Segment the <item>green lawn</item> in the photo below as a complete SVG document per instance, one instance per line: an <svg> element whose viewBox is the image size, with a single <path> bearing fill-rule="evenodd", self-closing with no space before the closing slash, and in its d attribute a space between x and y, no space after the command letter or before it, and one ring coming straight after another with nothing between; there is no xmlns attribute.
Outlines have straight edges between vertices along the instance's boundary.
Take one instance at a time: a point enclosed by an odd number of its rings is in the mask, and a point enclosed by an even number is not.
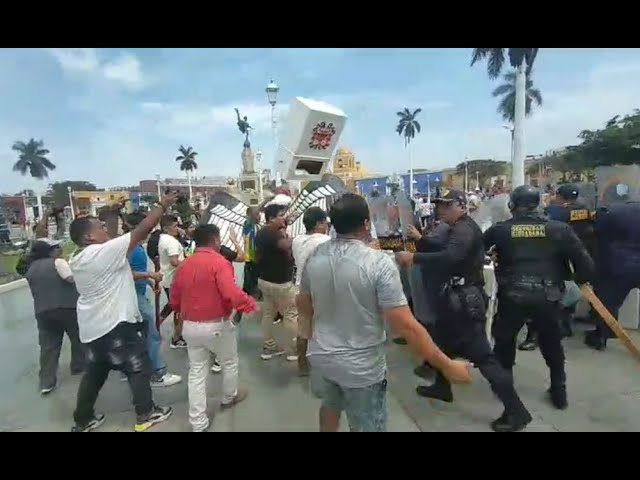
<svg viewBox="0 0 640 480"><path fill-rule="evenodd" d="M0 255L0 275L10 273L15 273L15 268L18 261L21 255ZM77 247L73 242L68 241L64 244L63 249L63 254L64 258L68 259Z"/></svg>

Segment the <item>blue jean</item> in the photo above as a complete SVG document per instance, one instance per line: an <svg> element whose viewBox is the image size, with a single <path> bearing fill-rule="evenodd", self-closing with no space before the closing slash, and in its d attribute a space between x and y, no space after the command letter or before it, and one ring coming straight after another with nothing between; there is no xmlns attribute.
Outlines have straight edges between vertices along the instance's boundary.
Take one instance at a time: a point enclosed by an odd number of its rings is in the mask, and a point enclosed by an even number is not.
<svg viewBox="0 0 640 480"><path fill-rule="evenodd" d="M387 380L378 383L364 388L351 388L343 387L325 378L315 378L316 395L322 398L322 408L340 413L345 410L351 432L386 432L387 420L387 401L386 396Z"/></svg>
<svg viewBox="0 0 640 480"><path fill-rule="evenodd" d="M156 325L154 308L145 294L138 293L137 296L139 309L145 325L145 336L147 348L154 379L161 377L166 373L167 367L161 355L161 337Z"/></svg>

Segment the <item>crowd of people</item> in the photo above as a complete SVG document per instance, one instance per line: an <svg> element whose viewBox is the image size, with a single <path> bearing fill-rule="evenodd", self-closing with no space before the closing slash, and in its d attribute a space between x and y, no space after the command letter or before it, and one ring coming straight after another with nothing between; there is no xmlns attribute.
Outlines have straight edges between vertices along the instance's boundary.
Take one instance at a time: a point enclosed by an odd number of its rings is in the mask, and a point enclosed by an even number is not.
<svg viewBox="0 0 640 480"><path fill-rule="evenodd" d="M190 226L179 232L177 218L169 214L176 195L169 194L150 212L126 215L122 235L111 239L98 219L87 216L76 218L70 228L71 239L78 247L68 263L61 258L60 242L42 239L35 242L26 276L33 294L41 346L41 394L53 392L63 334L67 332L72 344L72 373L82 373L74 416L74 431L90 431L101 425L105 417L94 411L95 402L111 370L119 370L131 388L136 415L135 431L144 431L170 417L173 409L154 404L152 387L169 387L183 380L168 371L162 356L158 324L174 314L171 348L186 349L189 363L188 384L189 422L194 432L207 431L211 420L207 415L206 384L210 371L222 373L222 408L231 408L246 399L249 391L239 384L239 362L236 330L244 315L260 315L263 341L260 357L266 361L279 357L297 363L299 376L311 376L312 391L321 401L319 431L338 431L343 412L352 431L386 431L387 369L384 348L389 327L420 360L416 373L435 382L416 388L419 396L446 402L453 401L452 384L471 382L469 361L482 372L505 411L491 425L494 431L511 432L524 429L532 418L514 388L513 375L517 334L526 321L550 369L550 400L557 409L568 408L561 325L567 313L561 302L566 291L565 281L588 282L596 279L592 255L583 242L597 229L575 232L594 219L570 215L553 221L539 214L540 192L526 185L512 191L510 207L514 217L483 232L469 215L469 199L464 192L444 189L433 201L436 222L413 226L407 230L417 245L416 253L398 252L394 256L375 247L367 199L356 194L344 194L332 204L329 213L315 206L304 211L303 222L307 233L291 238L287 235L287 207L276 203L264 206L264 225L260 221L261 211L250 207L242 232L243 246L232 234L234 249L223 246L219 229L213 224ZM483 271L488 252L494 256L498 286L499 313L494 322L494 348L485 334L486 306ZM416 267L424 279L421 299L409 293L400 275ZM157 318L147 294L148 288L167 293L168 302ZM232 262L244 262L243 288L237 285ZM579 211L572 191L561 212ZM285 331L284 342L276 342L276 324ZM601 350L607 339L586 343ZM157 260L157 271L149 271L149 260Z"/></svg>

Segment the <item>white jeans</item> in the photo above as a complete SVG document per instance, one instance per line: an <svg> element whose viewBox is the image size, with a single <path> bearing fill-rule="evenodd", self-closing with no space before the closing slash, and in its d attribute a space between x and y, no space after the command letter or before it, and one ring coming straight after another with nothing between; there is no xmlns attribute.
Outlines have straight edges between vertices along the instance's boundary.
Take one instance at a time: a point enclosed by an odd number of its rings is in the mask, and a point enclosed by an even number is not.
<svg viewBox="0 0 640 480"><path fill-rule="evenodd" d="M189 420L194 431L205 430L209 425L209 420L206 413L207 406L206 383L210 373L211 361L211 354L215 353L218 361L222 368L223 384L223 392L222 403L225 404L233 401L237 393L238 383L238 360L236 328L231 321L205 322L193 322L185 319L183 327L183 337L186 341L189 360L190 364L188 378Z"/></svg>

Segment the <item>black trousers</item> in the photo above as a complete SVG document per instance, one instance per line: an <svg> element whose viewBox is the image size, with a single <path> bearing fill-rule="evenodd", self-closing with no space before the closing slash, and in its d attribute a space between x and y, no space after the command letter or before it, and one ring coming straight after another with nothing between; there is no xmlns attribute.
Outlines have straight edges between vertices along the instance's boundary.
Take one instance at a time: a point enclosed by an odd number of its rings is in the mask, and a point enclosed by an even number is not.
<svg viewBox="0 0 640 480"><path fill-rule="evenodd" d="M255 263L251 262L246 262L244 265L243 286L243 289L248 295L255 296L258 294L258 278Z"/></svg>
<svg viewBox="0 0 640 480"><path fill-rule="evenodd" d="M499 293L498 300L498 306L499 312L493 325L493 334L495 342L494 351L503 368L511 370L515 364L517 335L528 318L538 336L538 340L540 351L550 371L551 380L552 384L564 385L566 381L565 368L565 356L562 344L562 329L561 324L564 313L561 306L558 302L541 301L537 304L527 304L515 303Z"/></svg>
<svg viewBox="0 0 640 480"><path fill-rule="evenodd" d="M57 374L61 350L65 332L71 344L71 362L70 367L72 375L82 372L85 367L85 354L84 347L80 341L78 328L76 308L69 309L55 309L36 314L40 349L40 366L39 381L41 390L55 387L57 383Z"/></svg>
<svg viewBox="0 0 640 480"><path fill-rule="evenodd" d="M436 342L443 352L449 357L460 356L467 359L475 365L488 382L492 390L504 405L506 411L510 413L526 410L515 389L512 375L510 370L503 367L492 350L485 332L485 312L484 295L480 287L467 287L456 293L462 307L452 305L451 297L446 294L440 296L439 301L438 316L439 320L433 328ZM476 302L471 310L465 298L482 297L482 303ZM446 381L441 374L437 380L441 382Z"/></svg>
<svg viewBox="0 0 640 480"><path fill-rule="evenodd" d="M167 304L165 305L160 313L160 319L164 319L170 315L173 311L173 310L170 304L170 289L165 287L164 290L167 297Z"/></svg>
<svg viewBox="0 0 640 480"><path fill-rule="evenodd" d="M136 413L139 421L145 421L154 409L150 383L151 377L151 369L145 341L141 331L142 324L120 323L109 333L93 342L87 344L87 355L88 363L78 391L77 402L74 418L77 426L84 426L95 416L94 407L98 396L111 370L117 370L123 372L127 377L132 394Z"/></svg>

